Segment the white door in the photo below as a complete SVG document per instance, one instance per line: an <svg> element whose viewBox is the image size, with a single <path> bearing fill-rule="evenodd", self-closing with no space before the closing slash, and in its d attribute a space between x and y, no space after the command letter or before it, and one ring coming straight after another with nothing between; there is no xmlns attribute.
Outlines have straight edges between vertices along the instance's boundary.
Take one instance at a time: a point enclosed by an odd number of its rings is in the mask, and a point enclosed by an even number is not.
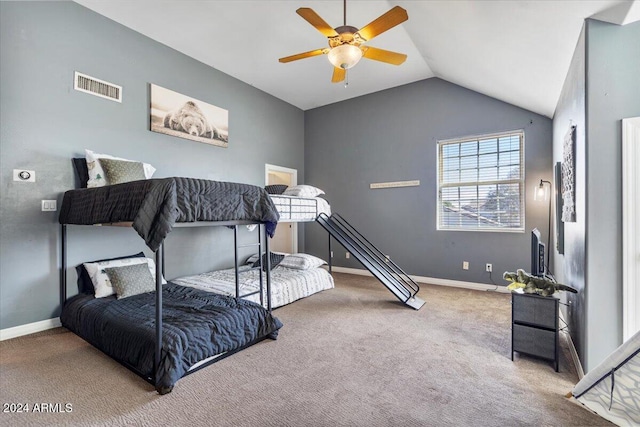
<svg viewBox="0 0 640 427"><path fill-rule="evenodd" d="M297 230L297 224L292 222L279 222L274 237L270 243L270 249L274 251L290 253L296 253L298 237ZM283 184L289 186L297 185L297 170L268 164L265 164L265 181L266 185Z"/></svg>
<svg viewBox="0 0 640 427"><path fill-rule="evenodd" d="M623 186L623 321L623 340L627 340L640 329L640 169L638 165L640 161L640 116L623 120L622 162Z"/></svg>

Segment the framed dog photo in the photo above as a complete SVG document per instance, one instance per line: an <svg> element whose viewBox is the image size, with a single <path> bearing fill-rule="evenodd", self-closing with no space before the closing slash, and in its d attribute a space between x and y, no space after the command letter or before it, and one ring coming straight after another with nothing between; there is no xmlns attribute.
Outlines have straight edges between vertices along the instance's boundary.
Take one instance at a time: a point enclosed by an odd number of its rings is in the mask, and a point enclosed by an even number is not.
<svg viewBox="0 0 640 427"><path fill-rule="evenodd" d="M156 132L222 147L228 147L228 110L224 109L156 85L150 83L150 130Z"/></svg>

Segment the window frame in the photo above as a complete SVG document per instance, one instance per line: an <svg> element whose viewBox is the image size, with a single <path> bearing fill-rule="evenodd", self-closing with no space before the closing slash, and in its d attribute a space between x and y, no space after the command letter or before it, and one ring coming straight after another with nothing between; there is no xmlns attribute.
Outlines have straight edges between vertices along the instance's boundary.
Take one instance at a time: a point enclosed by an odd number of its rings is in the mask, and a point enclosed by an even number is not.
<svg viewBox="0 0 640 427"><path fill-rule="evenodd" d="M516 130L468 136L448 139L437 140L436 147L436 190L437 194L436 213L436 219L437 231L451 231L515 233L525 233L525 195L525 134L524 129L518 129ZM442 189L454 187L479 187L483 185L496 185L499 184L518 184L520 196L520 227L478 227L477 224L473 227L467 226L444 226L441 221L442 203ZM519 136L520 142L520 173L518 179L503 179L467 181L450 184L443 183L442 152L444 146L454 144L460 145L466 142L479 142L483 140L511 136ZM499 145L496 153L498 157L496 161L495 168L499 167ZM480 156L479 149L476 158ZM480 169L479 164L475 169Z"/></svg>

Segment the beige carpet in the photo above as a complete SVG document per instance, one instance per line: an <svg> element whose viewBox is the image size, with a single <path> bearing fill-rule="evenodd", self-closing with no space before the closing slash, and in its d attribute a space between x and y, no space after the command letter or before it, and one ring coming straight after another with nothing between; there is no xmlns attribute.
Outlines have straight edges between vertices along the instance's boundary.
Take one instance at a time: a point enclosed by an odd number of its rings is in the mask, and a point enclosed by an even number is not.
<svg viewBox="0 0 640 427"><path fill-rule="evenodd" d="M583 426L610 424L562 396L578 381L565 349L558 374L548 362L522 356L510 361L510 295L424 285L420 294L427 304L418 312L403 306L373 278L336 274L336 289L326 291L274 311L285 324L277 341L267 340L180 380L171 394L160 397L152 386L63 328L0 342L0 394L2 403L27 403L33 411L33 403L71 405L71 413L0 413L1 426L43 425L276 426Z"/></svg>

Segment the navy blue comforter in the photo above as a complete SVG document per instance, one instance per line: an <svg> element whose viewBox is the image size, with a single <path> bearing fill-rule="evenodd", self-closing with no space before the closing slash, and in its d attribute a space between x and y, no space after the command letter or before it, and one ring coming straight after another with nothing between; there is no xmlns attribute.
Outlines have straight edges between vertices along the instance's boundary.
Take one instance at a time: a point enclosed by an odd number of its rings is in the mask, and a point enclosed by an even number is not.
<svg viewBox="0 0 640 427"><path fill-rule="evenodd" d="M203 221L250 221L264 223L270 236L273 237L279 217L277 209L266 191L262 187L246 184L214 181L191 178L174 177L129 182L101 187L70 190L65 193L60 211L59 223L85 225L126 222L132 222L133 227L151 250L156 251L162 242L177 222L184 223Z"/></svg>
<svg viewBox="0 0 640 427"><path fill-rule="evenodd" d="M197 362L209 357L238 349L267 337L275 339L282 323L264 308L256 303L181 286L169 282L163 288L163 342L160 374L155 387L170 388ZM118 300L113 296L105 298L96 298L92 295L80 294L65 302L61 315L62 325L75 333L111 357L128 365L146 378L154 378L153 367L155 343L155 291Z"/></svg>

